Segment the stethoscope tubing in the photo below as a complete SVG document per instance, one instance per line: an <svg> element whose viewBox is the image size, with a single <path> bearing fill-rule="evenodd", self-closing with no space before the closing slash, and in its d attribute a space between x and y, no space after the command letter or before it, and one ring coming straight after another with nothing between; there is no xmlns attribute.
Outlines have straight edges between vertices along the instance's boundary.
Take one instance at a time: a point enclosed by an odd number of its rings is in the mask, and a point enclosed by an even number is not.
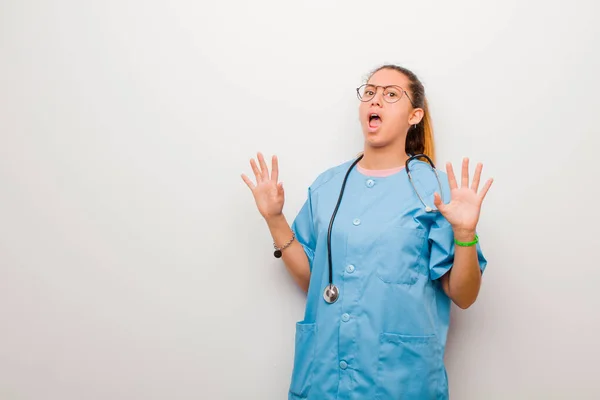
<svg viewBox="0 0 600 400"><path fill-rule="evenodd" d="M351 165L348 169L345 175L337 202L331 217L328 229L327 240L328 263L329 283L325 290L324 295L325 300L329 303L332 303L336 301L339 295L339 289L333 285L333 272L331 244L331 237L333 225L335 218L340 206L349 174L356 165L364 156L362 153ZM414 184L410 171L409 165L412 160L420 158L424 158L427 160L436 176L440 191L440 196L443 196L441 183L439 179L439 175L431 158L424 154L417 154L409 157L405 163L405 168L411 184L417 196L422 204L424 205L426 212L437 212L438 210L431 207L426 204L418 192Z"/></svg>

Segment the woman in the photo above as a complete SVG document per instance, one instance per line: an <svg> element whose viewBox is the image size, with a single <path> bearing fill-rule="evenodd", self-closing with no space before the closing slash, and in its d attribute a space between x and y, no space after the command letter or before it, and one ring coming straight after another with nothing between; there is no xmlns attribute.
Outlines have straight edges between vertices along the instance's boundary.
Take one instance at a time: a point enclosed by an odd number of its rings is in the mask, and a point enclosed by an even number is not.
<svg viewBox="0 0 600 400"><path fill-rule="evenodd" d="M482 165L478 164L470 186L468 158L463 161L460 183L456 180L451 163L446 166L447 174L439 171L439 180L423 155L409 161L410 178L405 166L409 156L423 154L434 160L433 132L423 85L411 71L394 65L386 65L377 69L357 91L360 101L359 114L364 136L364 152L358 158L321 173L309 188L306 202L290 227L283 214L284 190L278 179L278 162L274 155L270 173L261 153L250 162L256 179L256 185L245 175L241 176L252 192L259 211L265 219L274 240L275 256L281 257L294 280L307 292L305 318L296 327L294 366L288 399L384 399L423 400L448 398L448 382L443 359L452 301L463 309L473 304L479 292L482 272L487 266L475 233L482 202L492 183L491 179L479 190ZM337 202L343 186L343 201Z"/></svg>

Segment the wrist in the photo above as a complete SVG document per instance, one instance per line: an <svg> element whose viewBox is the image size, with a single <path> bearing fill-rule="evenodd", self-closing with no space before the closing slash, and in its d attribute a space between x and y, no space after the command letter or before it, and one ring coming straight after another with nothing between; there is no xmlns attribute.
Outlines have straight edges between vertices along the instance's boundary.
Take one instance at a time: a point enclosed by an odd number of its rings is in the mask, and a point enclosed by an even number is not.
<svg viewBox="0 0 600 400"><path fill-rule="evenodd" d="M469 242L474 240L476 236L476 231L475 229L465 228L453 228L454 236L455 240L462 242Z"/></svg>
<svg viewBox="0 0 600 400"><path fill-rule="evenodd" d="M264 217L264 218L266 222L269 227L273 227L281 224L281 222L286 221L284 216L283 213L271 215Z"/></svg>

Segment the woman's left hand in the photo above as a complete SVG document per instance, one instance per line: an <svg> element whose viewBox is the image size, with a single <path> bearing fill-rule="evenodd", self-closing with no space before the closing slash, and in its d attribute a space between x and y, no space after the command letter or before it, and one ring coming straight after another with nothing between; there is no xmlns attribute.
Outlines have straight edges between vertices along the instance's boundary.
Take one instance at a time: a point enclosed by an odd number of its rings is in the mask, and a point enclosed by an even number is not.
<svg viewBox="0 0 600 400"><path fill-rule="evenodd" d="M446 167L451 194L451 201L445 205L442 201L438 192L434 193L434 204L445 218L452 226L456 236L464 236L465 240L472 240L479 218L482 203L493 181L491 178L487 180L482 190L478 192L478 188L480 183L480 178L483 165L478 162L471 186L469 188L469 158L463 158L461 184L459 188L456 180L451 163L447 163Z"/></svg>

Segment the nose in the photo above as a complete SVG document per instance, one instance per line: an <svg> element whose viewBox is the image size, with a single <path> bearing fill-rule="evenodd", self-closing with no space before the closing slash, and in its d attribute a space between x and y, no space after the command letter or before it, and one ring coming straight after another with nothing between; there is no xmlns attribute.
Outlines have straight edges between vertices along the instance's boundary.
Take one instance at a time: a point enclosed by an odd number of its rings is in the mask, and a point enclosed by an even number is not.
<svg viewBox="0 0 600 400"><path fill-rule="evenodd" d="M370 102L371 105L376 105L380 107L382 106L382 103L383 89L380 91L381 88L377 88L376 92Z"/></svg>

